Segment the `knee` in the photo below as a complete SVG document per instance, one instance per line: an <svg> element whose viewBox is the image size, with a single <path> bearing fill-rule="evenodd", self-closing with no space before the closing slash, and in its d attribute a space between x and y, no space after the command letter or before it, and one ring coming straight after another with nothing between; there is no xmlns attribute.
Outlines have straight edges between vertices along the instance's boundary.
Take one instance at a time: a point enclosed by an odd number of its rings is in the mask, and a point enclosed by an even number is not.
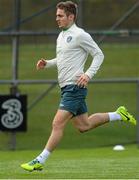
<svg viewBox="0 0 139 180"><path fill-rule="evenodd" d="M53 121L52 126L53 130L54 128L55 130L60 128L60 124L56 121Z"/></svg>
<svg viewBox="0 0 139 180"><path fill-rule="evenodd" d="M52 126L53 131L54 130L58 130L62 128L62 126L60 122L58 121L53 121Z"/></svg>
<svg viewBox="0 0 139 180"><path fill-rule="evenodd" d="M76 127L80 133L84 133L88 131L90 128L90 124L88 123L84 123L86 124L76 124Z"/></svg>
<svg viewBox="0 0 139 180"><path fill-rule="evenodd" d="M88 128L83 127L79 127L78 129L80 133L84 133L88 131Z"/></svg>

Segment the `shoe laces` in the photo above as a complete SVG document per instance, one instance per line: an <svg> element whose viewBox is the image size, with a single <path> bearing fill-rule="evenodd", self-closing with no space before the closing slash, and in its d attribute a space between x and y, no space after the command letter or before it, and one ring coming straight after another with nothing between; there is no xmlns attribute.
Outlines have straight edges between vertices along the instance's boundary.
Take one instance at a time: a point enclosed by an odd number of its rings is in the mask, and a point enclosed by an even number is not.
<svg viewBox="0 0 139 180"><path fill-rule="evenodd" d="M31 161L30 160L29 165L33 165L37 163L38 163L40 162L36 159L35 159Z"/></svg>

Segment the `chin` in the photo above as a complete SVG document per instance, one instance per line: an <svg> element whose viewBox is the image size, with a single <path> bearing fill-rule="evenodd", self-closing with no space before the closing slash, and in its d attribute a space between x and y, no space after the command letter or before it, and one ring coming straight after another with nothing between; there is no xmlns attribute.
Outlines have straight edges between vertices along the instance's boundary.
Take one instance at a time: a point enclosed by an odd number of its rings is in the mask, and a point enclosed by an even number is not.
<svg viewBox="0 0 139 180"><path fill-rule="evenodd" d="M59 25L59 28L63 28L63 26L61 25Z"/></svg>

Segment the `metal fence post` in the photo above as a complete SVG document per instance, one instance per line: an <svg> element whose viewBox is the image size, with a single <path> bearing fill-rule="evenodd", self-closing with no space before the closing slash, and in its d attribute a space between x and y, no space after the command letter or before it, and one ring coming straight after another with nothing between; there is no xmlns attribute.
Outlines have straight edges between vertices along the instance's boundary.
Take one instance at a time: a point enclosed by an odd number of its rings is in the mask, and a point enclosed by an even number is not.
<svg viewBox="0 0 139 180"><path fill-rule="evenodd" d="M79 5L78 18L78 22L81 27L83 27L83 0L79 0L78 7Z"/></svg>
<svg viewBox="0 0 139 180"><path fill-rule="evenodd" d="M13 42L12 46L13 52L12 67L12 71L13 83L11 88L10 91L11 94L17 96L19 95L18 85L14 82L18 79L18 66L19 62L18 64L19 58L19 36L14 36L13 38ZM15 10L14 17L14 30L18 32L20 28L20 6L21 4L20 0L15 0L14 3ZM16 148L16 132L11 132L10 143L10 148L11 150L15 150Z"/></svg>
<svg viewBox="0 0 139 180"><path fill-rule="evenodd" d="M137 82L137 144L139 148L139 79Z"/></svg>

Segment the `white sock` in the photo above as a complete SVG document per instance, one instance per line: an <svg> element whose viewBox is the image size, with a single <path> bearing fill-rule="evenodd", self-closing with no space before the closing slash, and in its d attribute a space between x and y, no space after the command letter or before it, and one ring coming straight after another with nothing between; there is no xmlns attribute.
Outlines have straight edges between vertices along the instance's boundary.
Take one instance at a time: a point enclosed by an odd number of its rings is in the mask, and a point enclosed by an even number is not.
<svg viewBox="0 0 139 180"><path fill-rule="evenodd" d="M46 149L44 149L40 155L36 158L40 163L44 164L46 160L50 154L50 152Z"/></svg>
<svg viewBox="0 0 139 180"><path fill-rule="evenodd" d="M110 112L108 113L109 117L110 122L111 121L122 120L122 117L120 116L121 115L116 112Z"/></svg>

